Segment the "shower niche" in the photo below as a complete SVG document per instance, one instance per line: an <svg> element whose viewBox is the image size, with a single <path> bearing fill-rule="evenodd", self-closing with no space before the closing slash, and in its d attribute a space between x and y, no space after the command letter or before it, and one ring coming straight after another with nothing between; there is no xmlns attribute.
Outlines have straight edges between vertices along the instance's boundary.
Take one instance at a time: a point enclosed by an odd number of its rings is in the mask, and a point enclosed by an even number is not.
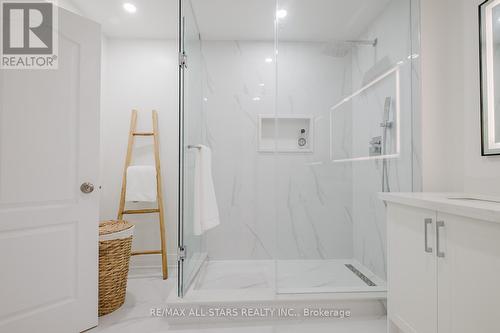
<svg viewBox="0 0 500 333"><path fill-rule="evenodd" d="M300 153L313 153L313 139L314 135L313 124L313 116L283 115L259 115L258 122L258 144L257 151L262 152Z"/></svg>

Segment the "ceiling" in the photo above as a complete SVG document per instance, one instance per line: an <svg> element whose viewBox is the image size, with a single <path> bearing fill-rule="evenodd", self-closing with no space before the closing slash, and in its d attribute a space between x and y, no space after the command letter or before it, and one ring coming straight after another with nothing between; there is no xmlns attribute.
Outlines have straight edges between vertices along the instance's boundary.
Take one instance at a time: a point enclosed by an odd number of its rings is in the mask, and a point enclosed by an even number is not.
<svg viewBox="0 0 500 333"><path fill-rule="evenodd" d="M353 39L358 37L383 10L391 0L279 0L278 8L287 10L287 16L280 21L279 40L322 41L336 39ZM214 40L274 40L274 14L276 10L276 2L272 0L192 0L194 9L201 33L203 39Z"/></svg>
<svg viewBox="0 0 500 333"><path fill-rule="evenodd" d="M101 24L104 34L109 37L118 38L137 38L160 39L176 39L178 30L178 0L67 0L63 1L59 0L59 5L69 7L79 14L89 18ZM137 12L132 14L122 9L125 2L136 4Z"/></svg>
<svg viewBox="0 0 500 333"><path fill-rule="evenodd" d="M312 41L319 41L357 38L384 9L391 0L279 0L278 8L287 10L287 16L280 20L279 40ZM80 14L100 23L105 34L110 37L121 38L152 38L173 39L177 38L178 22L178 0L64 0L69 6L73 6ZM274 40L274 15L276 8L276 0L192 0L192 6L187 5L185 9L186 22L191 28L198 27L203 40ZM125 12L122 7L124 2L136 4L137 12L133 14Z"/></svg>

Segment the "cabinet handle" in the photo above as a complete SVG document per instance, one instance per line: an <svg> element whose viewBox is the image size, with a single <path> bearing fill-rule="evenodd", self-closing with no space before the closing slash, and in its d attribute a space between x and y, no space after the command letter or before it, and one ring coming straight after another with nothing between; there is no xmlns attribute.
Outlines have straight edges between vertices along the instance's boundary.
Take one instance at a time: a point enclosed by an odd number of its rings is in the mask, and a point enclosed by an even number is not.
<svg viewBox="0 0 500 333"><path fill-rule="evenodd" d="M432 248L428 246L428 226L432 224L433 222L434 221L430 218L426 218L424 221L424 244L425 252L428 253L432 253L433 251L433 249Z"/></svg>
<svg viewBox="0 0 500 333"><path fill-rule="evenodd" d="M436 224L436 234L437 252L437 257L442 258L446 257L445 256L445 253L440 251L440 229L445 227L445 222L443 221L437 221Z"/></svg>

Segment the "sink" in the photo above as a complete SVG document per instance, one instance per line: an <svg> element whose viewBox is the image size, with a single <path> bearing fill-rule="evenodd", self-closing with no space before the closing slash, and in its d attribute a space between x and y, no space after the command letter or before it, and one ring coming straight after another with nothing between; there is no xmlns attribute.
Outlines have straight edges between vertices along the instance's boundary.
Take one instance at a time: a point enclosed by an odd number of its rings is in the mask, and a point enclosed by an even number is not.
<svg viewBox="0 0 500 333"><path fill-rule="evenodd" d="M455 197L448 197L449 200L456 200L475 201L485 202L496 203L500 203L500 199L490 198L482 197L484 198L473 196L457 196Z"/></svg>

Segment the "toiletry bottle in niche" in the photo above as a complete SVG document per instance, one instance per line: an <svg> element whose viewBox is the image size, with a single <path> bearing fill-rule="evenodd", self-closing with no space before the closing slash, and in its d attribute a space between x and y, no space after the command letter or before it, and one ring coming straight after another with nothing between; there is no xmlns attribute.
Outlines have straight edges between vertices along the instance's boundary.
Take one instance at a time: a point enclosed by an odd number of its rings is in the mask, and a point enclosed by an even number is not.
<svg viewBox="0 0 500 333"><path fill-rule="evenodd" d="M301 150L302 149L306 148L307 144L307 134L306 129L302 128L300 131L298 139L298 146Z"/></svg>

